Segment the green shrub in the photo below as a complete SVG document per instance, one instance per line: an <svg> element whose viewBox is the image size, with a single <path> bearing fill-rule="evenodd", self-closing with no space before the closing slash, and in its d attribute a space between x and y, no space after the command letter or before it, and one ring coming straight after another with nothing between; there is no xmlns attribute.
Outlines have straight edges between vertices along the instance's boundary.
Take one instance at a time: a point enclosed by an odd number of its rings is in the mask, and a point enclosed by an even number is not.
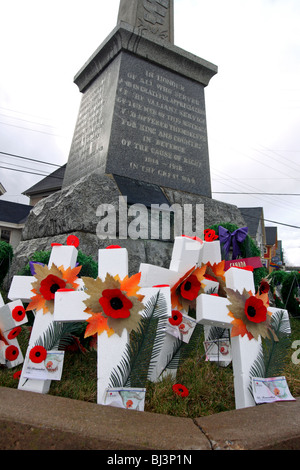
<svg viewBox="0 0 300 470"><path fill-rule="evenodd" d="M77 262L82 267L79 273L79 277L83 276L95 278L98 276L98 265L91 257L86 255L80 251L78 251ZM39 262L44 264L48 264L51 255L51 251L37 251L32 255L31 262ZM25 276L31 276L30 264L29 263L17 274Z"/></svg>
<svg viewBox="0 0 300 470"><path fill-rule="evenodd" d="M2 286L3 281L5 277L8 272L13 256L13 249L11 245L4 241L0 241L0 286Z"/></svg>
<svg viewBox="0 0 300 470"><path fill-rule="evenodd" d="M300 306L299 302L294 298L300 296L298 291L300 283L300 275L297 271L293 271L286 274L283 280L282 284L281 293L282 299L284 306L293 317L300 317Z"/></svg>

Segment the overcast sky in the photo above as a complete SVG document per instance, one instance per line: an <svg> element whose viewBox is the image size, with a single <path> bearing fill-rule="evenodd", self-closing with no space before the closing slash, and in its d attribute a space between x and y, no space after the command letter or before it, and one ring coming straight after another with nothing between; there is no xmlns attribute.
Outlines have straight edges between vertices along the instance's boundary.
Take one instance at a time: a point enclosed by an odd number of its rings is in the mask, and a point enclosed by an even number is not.
<svg viewBox="0 0 300 470"><path fill-rule="evenodd" d="M212 187L214 198L243 207L263 206L267 226L277 225L288 263L300 266L300 230L280 224L300 226L300 196L290 196L291 192L300 194L300 96L300 0L175 0L175 45L180 47L218 66L218 72L205 90ZM0 45L0 151L61 165L67 161L81 97L73 77L116 25L119 0L8 0L0 0L1 12ZM0 154L0 167L19 168L19 172L0 168L0 181L8 192L1 198L27 204L29 199L20 194L40 180L42 176L23 173L24 170L47 175L57 167L32 162ZM285 195L258 195L252 193L273 193ZM220 192L249 193L245 194L220 194Z"/></svg>

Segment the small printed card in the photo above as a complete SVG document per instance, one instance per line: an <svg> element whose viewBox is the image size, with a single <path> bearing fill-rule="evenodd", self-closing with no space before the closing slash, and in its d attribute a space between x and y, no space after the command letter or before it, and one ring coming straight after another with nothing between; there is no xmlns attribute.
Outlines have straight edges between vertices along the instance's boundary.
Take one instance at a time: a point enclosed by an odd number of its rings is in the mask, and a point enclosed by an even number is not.
<svg viewBox="0 0 300 470"><path fill-rule="evenodd" d="M269 403L279 401L292 401L296 399L291 395L285 376L280 376L282 377L264 378L252 377L252 386L254 399L257 404L265 403Z"/></svg>
<svg viewBox="0 0 300 470"><path fill-rule="evenodd" d="M146 390L145 388L108 388L106 392L105 405L107 405L121 408L140 411L144 411L145 398Z"/></svg>
<svg viewBox="0 0 300 470"><path fill-rule="evenodd" d="M29 379L44 380L61 380L62 373L63 367L64 355L64 351L52 350L54 351L47 351L47 356L45 360L40 363L36 363L32 362L28 357L24 365L24 377Z"/></svg>
<svg viewBox="0 0 300 470"><path fill-rule="evenodd" d="M166 332L171 335L177 338L186 343L188 343L192 335L197 322L196 320L187 315L181 314L182 315L182 319L180 323L175 325L170 323L170 321L167 322Z"/></svg>
<svg viewBox="0 0 300 470"><path fill-rule="evenodd" d="M229 362L232 360L231 347L230 340L226 338L224 339L207 340L203 343L204 345L206 356L206 360L211 361L219 361L217 362L224 361Z"/></svg>

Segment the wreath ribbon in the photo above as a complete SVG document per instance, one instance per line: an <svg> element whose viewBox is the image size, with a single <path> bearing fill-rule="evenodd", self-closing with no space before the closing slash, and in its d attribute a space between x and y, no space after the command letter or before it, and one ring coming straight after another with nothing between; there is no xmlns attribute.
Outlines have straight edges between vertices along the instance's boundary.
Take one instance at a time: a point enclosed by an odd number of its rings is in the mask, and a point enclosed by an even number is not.
<svg viewBox="0 0 300 470"><path fill-rule="evenodd" d="M240 253L240 251L238 243L242 243L245 240L248 233L248 227L240 228L231 233L225 228L219 225L219 238L220 242L223 246L226 258L227 258L231 246L231 244L233 248L233 252L232 259L236 259Z"/></svg>

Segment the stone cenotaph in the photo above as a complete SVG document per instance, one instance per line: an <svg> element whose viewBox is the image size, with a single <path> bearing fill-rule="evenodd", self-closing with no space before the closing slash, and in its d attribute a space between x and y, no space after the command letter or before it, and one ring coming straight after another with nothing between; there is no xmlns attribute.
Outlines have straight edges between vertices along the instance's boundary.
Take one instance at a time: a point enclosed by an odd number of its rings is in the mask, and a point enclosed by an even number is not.
<svg viewBox="0 0 300 470"><path fill-rule="evenodd" d="M116 243L128 250L130 266L135 273L141 262L167 266L170 258L173 244L173 235L168 239L144 235L134 240L129 237L120 236L120 230L112 231L110 239L99 238L99 222L106 208L116 208L117 218L121 217L119 207L121 197L125 198L124 207L141 204L149 208L154 204L168 206L202 205L204 209L204 226L224 222L246 225L237 207L212 199L205 104L205 88L217 71L216 66L174 45L174 0L120 0L117 25L75 76L74 81L82 94L82 98L61 190L37 203L30 214L23 232L23 238L15 256L15 268L23 266L36 250L50 249L51 241L64 243L68 234L73 233L79 238L81 251L94 257L99 248Z"/></svg>

